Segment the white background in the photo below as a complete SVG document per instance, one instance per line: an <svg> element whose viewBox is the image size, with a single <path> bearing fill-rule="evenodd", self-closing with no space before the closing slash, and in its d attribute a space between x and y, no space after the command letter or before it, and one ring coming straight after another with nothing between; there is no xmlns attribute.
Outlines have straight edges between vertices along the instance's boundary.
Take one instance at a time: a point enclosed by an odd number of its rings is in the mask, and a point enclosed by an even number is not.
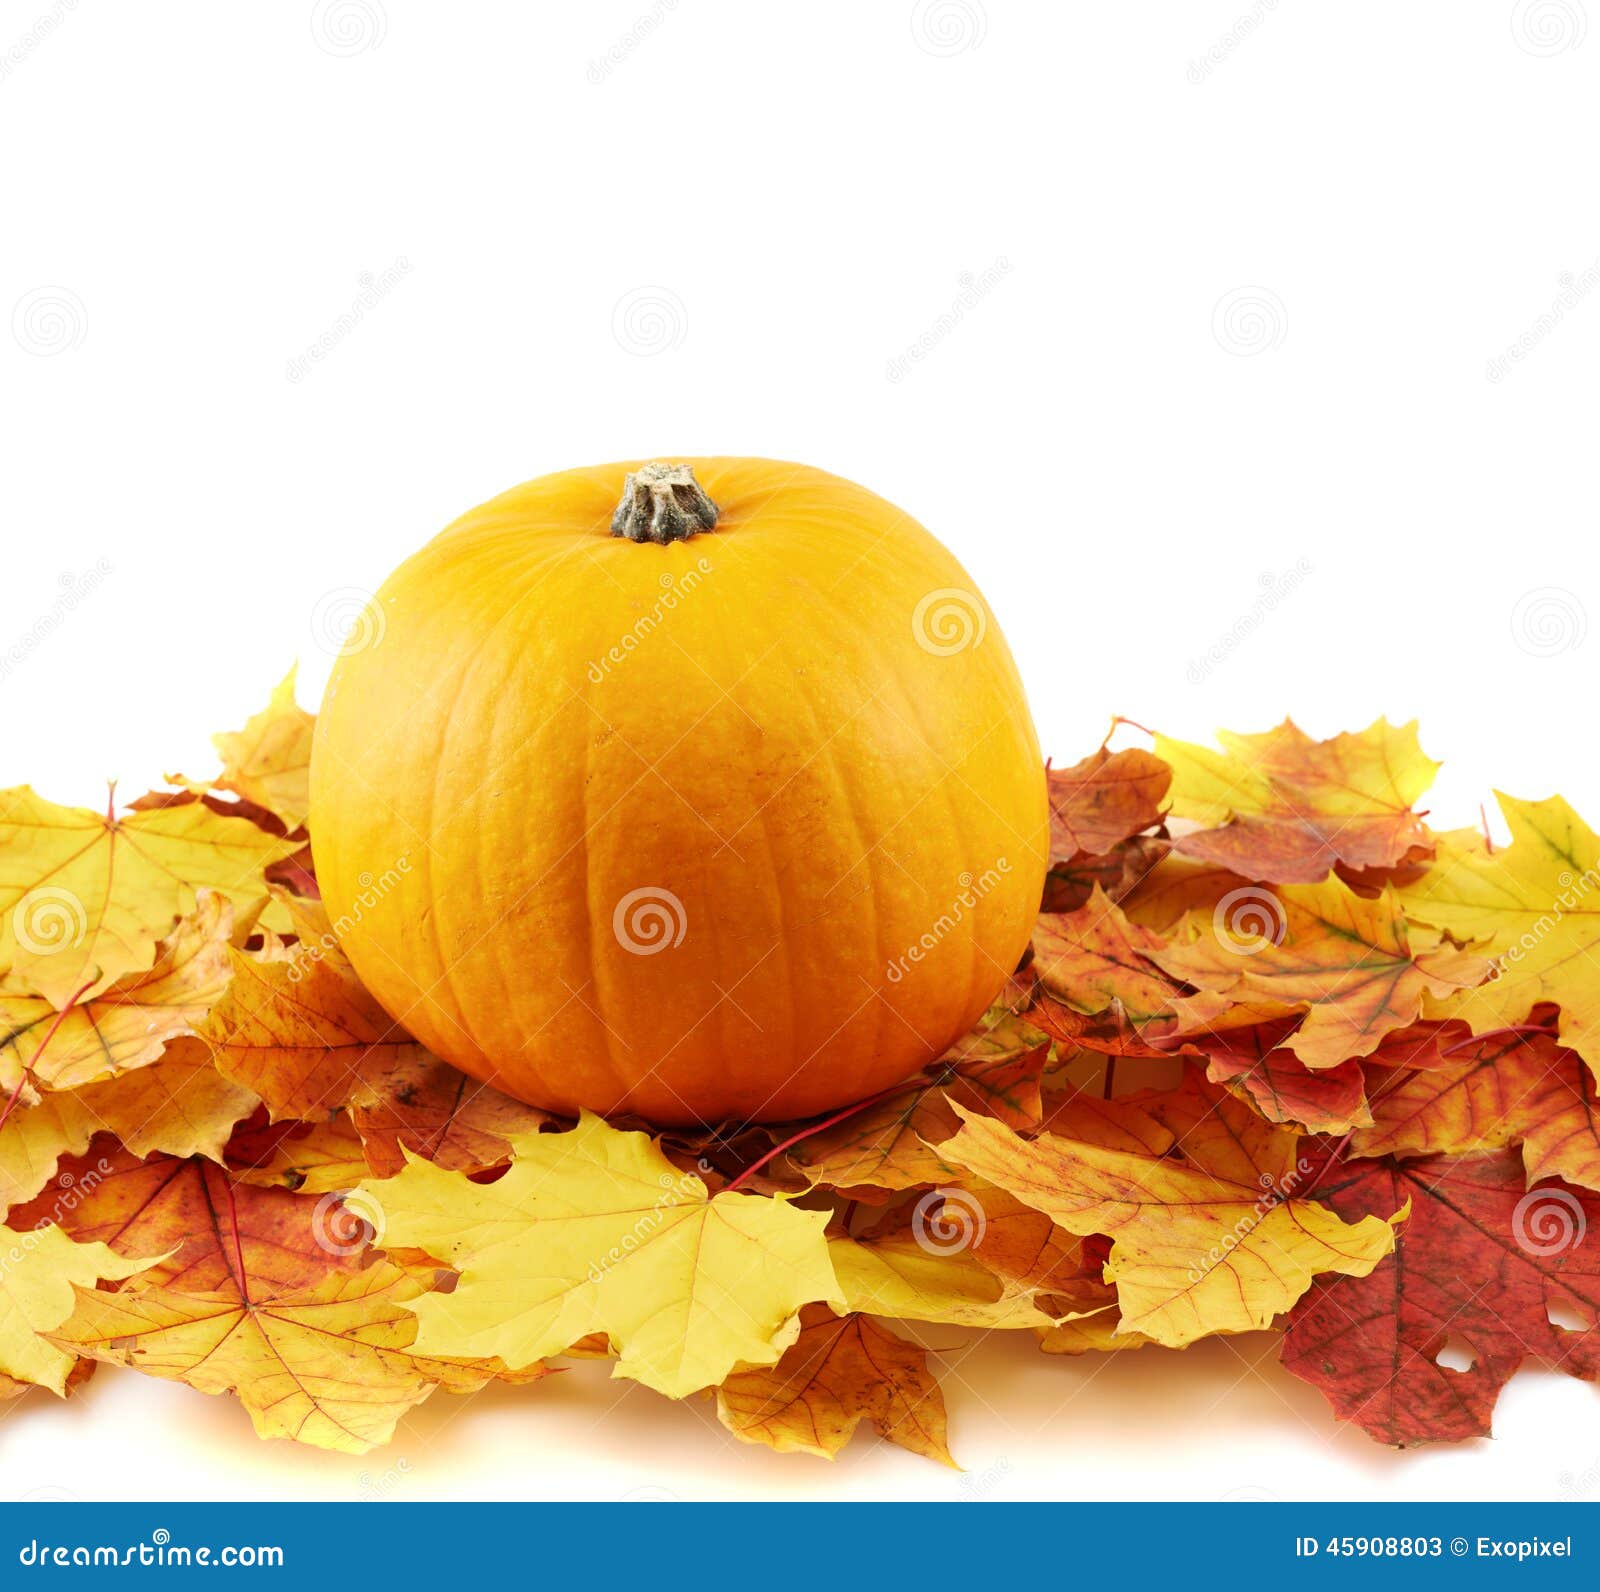
<svg viewBox="0 0 1600 1592"><path fill-rule="evenodd" d="M1021 663L1046 749L1067 762L1093 749L1114 712L1193 738L1295 718L1317 734L1420 715L1427 749L1445 759L1434 822L1469 823L1493 785L1600 810L1592 721L1600 584L1595 493L1600 35L1580 0L1054 3L1013 0L728 0L220 5L4 0L0 8L4 247L0 257L0 782L95 806L112 774L130 797L169 770L210 771L208 733L240 723L297 655L314 706L349 602L458 512L524 477L635 454L751 453L805 460L860 480L911 511L954 549L984 589ZM692 1497L1523 1497L1600 1496L1600 1403L1591 1387L1527 1371L1501 1400L1495 1442L1395 1456L1334 1425L1319 1395L1278 1371L1267 1338L1069 1363L938 1332L963 1479L862 1436L837 1465L744 1447L719 1431L709 1404L673 1407L587 1367L527 1392L424 1405L388 1451L352 1461L255 1441L234 1404L114 1371L65 1406L31 1398L5 1416L0 1497L45 1487L94 1496L617 1497L641 1487Z"/></svg>

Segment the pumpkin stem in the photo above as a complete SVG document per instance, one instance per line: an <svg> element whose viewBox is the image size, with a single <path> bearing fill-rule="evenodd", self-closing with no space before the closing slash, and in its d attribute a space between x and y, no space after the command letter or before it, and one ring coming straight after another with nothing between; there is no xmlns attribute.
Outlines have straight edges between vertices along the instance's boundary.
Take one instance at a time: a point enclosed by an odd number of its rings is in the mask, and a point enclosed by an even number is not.
<svg viewBox="0 0 1600 1592"><path fill-rule="evenodd" d="M719 510L696 480L689 465L652 462L627 475L622 497L611 519L611 533L638 542L648 541L663 544L690 538L698 531L715 527Z"/></svg>

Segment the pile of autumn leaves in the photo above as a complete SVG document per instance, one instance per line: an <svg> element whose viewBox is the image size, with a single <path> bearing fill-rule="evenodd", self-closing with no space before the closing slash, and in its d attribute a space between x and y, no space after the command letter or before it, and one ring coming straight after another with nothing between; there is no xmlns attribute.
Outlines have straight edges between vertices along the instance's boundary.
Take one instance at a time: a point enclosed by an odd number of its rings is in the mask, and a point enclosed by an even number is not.
<svg viewBox="0 0 1600 1592"><path fill-rule="evenodd" d="M293 704L292 681L240 733L219 737L223 774L104 813L57 807L24 788L0 794L0 1188L0 1392L71 1391L102 1361L240 1398L260 1433L353 1452L387 1440L403 1413L433 1393L539 1379L561 1356L610 1357L614 1372L675 1398L714 1390L721 1420L740 1439L831 1456L863 1419L902 1446L947 1462L945 1409L933 1362L903 1323L1029 1331L1063 1356L1182 1347L1208 1334L1279 1330L1284 1365L1377 1439L1402 1444L1486 1434L1498 1390L1528 1357L1590 1380L1600 1373L1600 1106L1600 841L1562 801L1501 801L1513 842L1428 830L1413 808L1436 772L1407 726L1314 742L1290 725L1208 749L1157 738L1154 751L1104 751L1050 777L1055 859L1031 957L978 1030L923 1076L835 1122L653 1136L630 1122L559 1122L460 1076L393 1026L355 979L317 902L304 828L311 719ZM1471 1349L1470 1370L1439 1363L1451 1339Z"/></svg>

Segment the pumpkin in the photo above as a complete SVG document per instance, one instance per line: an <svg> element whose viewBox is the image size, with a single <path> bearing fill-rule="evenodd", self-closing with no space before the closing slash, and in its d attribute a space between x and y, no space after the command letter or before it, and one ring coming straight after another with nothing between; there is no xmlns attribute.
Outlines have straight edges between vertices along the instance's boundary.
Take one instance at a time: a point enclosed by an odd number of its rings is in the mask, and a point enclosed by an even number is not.
<svg viewBox="0 0 1600 1592"><path fill-rule="evenodd" d="M388 578L348 637L326 689L312 756L311 824L316 872L328 911L352 966L394 1020L459 1069L520 1099L557 1112L634 1113L660 1125L809 1117L895 1084L937 1058L988 1009L1026 950L1047 866L1047 796L1037 741L1013 659L972 582L949 552L908 516L862 487L812 468L759 459L706 457L683 464L621 464L556 473L512 489L459 519Z"/></svg>

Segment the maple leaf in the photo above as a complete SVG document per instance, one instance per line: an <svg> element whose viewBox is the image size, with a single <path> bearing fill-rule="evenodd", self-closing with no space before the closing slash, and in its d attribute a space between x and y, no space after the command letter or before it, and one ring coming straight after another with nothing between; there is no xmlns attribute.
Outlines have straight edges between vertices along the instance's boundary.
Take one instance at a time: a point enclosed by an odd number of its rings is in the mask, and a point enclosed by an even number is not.
<svg viewBox="0 0 1600 1592"><path fill-rule="evenodd" d="M1308 1195L1295 1132L1263 1122L1243 1104L1199 1082L1191 1072L1182 1089L1138 1100L1172 1131L1183 1159L1149 1160L1146 1156L1044 1133L1030 1142L988 1119L965 1113L962 1132L939 1148L943 1154L1079 1235L1106 1234L1114 1240L1104 1278L1116 1285L1123 1329L1175 1348L1211 1333L1260 1330L1297 1300L1320 1271L1365 1273L1394 1248L1390 1222L1372 1215L1350 1225Z"/></svg>
<svg viewBox="0 0 1600 1592"><path fill-rule="evenodd" d="M1042 904L1046 912L1073 912L1085 906L1098 886L1111 901L1121 903L1138 890L1170 853L1171 841L1159 836L1139 836L1120 842L1105 854L1081 853L1052 866L1046 880Z"/></svg>
<svg viewBox="0 0 1600 1592"><path fill-rule="evenodd" d="M225 1148L225 1159L230 1171L237 1181L284 1188L310 1196L353 1189L370 1171L364 1144L348 1113L341 1111L330 1118L310 1123L286 1122L274 1124L254 1119L238 1127Z"/></svg>
<svg viewBox="0 0 1600 1592"><path fill-rule="evenodd" d="M34 1106L11 1108L0 1124L0 1206L8 1210L35 1197L55 1173L62 1157L83 1152L89 1145L95 1129L94 1120L73 1095L47 1095Z"/></svg>
<svg viewBox="0 0 1600 1592"><path fill-rule="evenodd" d="M213 781L198 782L171 775L168 782L182 785L191 790L222 790L234 793L277 817L290 832L304 824L309 810L309 767L315 716L298 707L295 700L296 671L292 669L274 691L267 707L252 717L240 731L220 733L212 738L222 762L222 773Z"/></svg>
<svg viewBox="0 0 1600 1592"><path fill-rule="evenodd" d="M0 965L10 966L10 983L42 995L59 1008L87 985L91 991L122 975L151 967L159 939L196 906L196 891L210 887L241 907L266 894L264 868L294 851L294 844L267 834L245 819L216 814L204 802L187 798L122 816L60 806L42 799L26 786L0 792Z"/></svg>
<svg viewBox="0 0 1600 1592"><path fill-rule="evenodd" d="M927 1193L911 1207L894 1210L859 1238L837 1236L828 1243L834 1270L848 1309L881 1316L972 1327L1048 1327L1054 1320L1036 1307L1033 1288L1020 1285L988 1268L972 1250L988 1223L979 1193L955 1188Z"/></svg>
<svg viewBox="0 0 1600 1592"><path fill-rule="evenodd" d="M1172 779L1172 770L1160 759L1138 748L1112 753L1103 747L1068 769L1048 769L1052 859L1062 863L1080 855L1098 855L1110 852L1116 845L1163 821L1162 803Z"/></svg>
<svg viewBox="0 0 1600 1592"><path fill-rule="evenodd" d="M1034 936L1034 970L1043 991L1078 1012L1092 1016L1114 1007L1135 1024L1171 1017L1177 988L1154 961L1167 944L1158 934L1131 922L1097 885L1085 907L1071 913L1041 915Z"/></svg>
<svg viewBox="0 0 1600 1592"><path fill-rule="evenodd" d="M145 1065L159 1056L168 1041L191 1030L222 995L230 976L226 952L234 914L225 896L201 890L196 908L158 945L152 967L117 979L97 996L76 1003L63 1014L42 997L0 989L0 1089L13 1090L25 1071L40 1088L71 1089Z"/></svg>
<svg viewBox="0 0 1600 1592"><path fill-rule="evenodd" d="M1159 945L1148 953L1165 971L1201 989L1201 998L1177 1002L1180 1034L1214 1028L1219 1010L1253 1002L1250 1020L1303 1009L1305 1018L1284 1043L1310 1067L1332 1067L1375 1050L1385 1035L1417 1020L1426 996L1453 995L1482 979L1488 968L1483 959L1439 943L1438 936L1409 928L1392 888L1364 898L1336 877L1318 884L1282 887L1274 893L1255 886L1242 890L1228 912L1217 912L1203 925L1190 919L1190 941Z"/></svg>
<svg viewBox="0 0 1600 1592"><path fill-rule="evenodd" d="M1410 1211L1397 1252L1366 1275L1322 1279L1289 1318L1281 1356L1288 1370L1321 1389L1340 1418L1353 1421L1378 1440L1397 1445L1488 1435L1497 1394L1529 1354L1590 1381L1600 1374L1600 1334L1594 1326L1574 1330L1552 1323L1551 1311L1575 1310L1592 1324L1600 1307L1600 1243L1588 1229L1600 1229L1600 1199L1556 1183L1527 1190L1515 1151L1408 1161L1358 1161L1331 1167L1320 1197L1350 1220L1409 1202ZM1467 1342L1476 1356L1470 1370L1451 1370L1437 1360L1452 1334Z"/></svg>
<svg viewBox="0 0 1600 1592"><path fill-rule="evenodd" d="M0 1226L0 1373L21 1382L45 1386L62 1396L76 1357L43 1337L69 1318L74 1306L74 1285L128 1277L144 1269L144 1261L128 1261L100 1243L78 1244L54 1226L29 1231Z"/></svg>
<svg viewBox="0 0 1600 1592"><path fill-rule="evenodd" d="M131 1152L142 1156L162 1153L179 1157L201 1155L220 1162L235 1124L257 1108L256 1096L217 1072L208 1045L196 1039L185 1037L174 1040L157 1060L128 1073L77 1090L72 1099L98 1130L112 1131Z"/></svg>
<svg viewBox="0 0 1600 1592"><path fill-rule="evenodd" d="M1286 884L1310 884L1325 878L1339 863L1358 870L1389 869L1430 848L1430 834L1412 809L1440 767L1420 750L1415 722L1397 728L1380 719L1364 731L1317 742L1289 721L1261 735L1217 733L1225 753L1158 735L1155 754L1172 767L1172 813L1208 826L1175 842L1180 852L1221 866L1248 879Z"/></svg>
<svg viewBox="0 0 1600 1592"><path fill-rule="evenodd" d="M211 1011L198 1031L214 1049L218 1069L262 1099L274 1120L305 1120L355 1101L378 1102L382 1078L432 1060L427 1052L389 1017L342 962L332 956L307 952L283 961L266 961L229 949L234 978L225 997Z"/></svg>
<svg viewBox="0 0 1600 1592"><path fill-rule="evenodd" d="M1192 1036L1192 1045L1206 1056L1208 1079L1223 1084L1248 1101L1268 1121L1297 1124L1314 1133L1342 1133L1373 1122L1366 1096L1366 1076L1359 1061L1346 1060L1331 1068L1311 1069L1284 1043L1298 1025L1297 1017L1277 1022Z"/></svg>
<svg viewBox="0 0 1600 1592"><path fill-rule="evenodd" d="M258 1294L254 1284L199 1294L154 1287L110 1294L79 1291L76 1311L50 1335L56 1345L165 1379L182 1381L207 1394L236 1393L261 1437L295 1440L339 1452L360 1453L389 1440L400 1417L447 1382L461 1392L483 1385L495 1374L495 1366L469 1366L415 1354L416 1319L409 1308L424 1291L414 1277L381 1262L355 1272L331 1272L300 1292Z"/></svg>
<svg viewBox="0 0 1600 1592"><path fill-rule="evenodd" d="M817 1300L844 1309L824 1235L827 1213L799 1209L782 1198L725 1192L710 1197L701 1179L677 1170L647 1134L618 1132L586 1113L567 1133L517 1135L509 1172L488 1186L413 1158L395 1178L361 1184L362 1209L377 1211L384 1244L423 1250L462 1274L455 1291L416 1299L419 1348L432 1355L497 1357L514 1368L561 1351L593 1331L607 1333L620 1356L614 1371L675 1398L721 1382L736 1365L774 1364L799 1332L799 1308Z"/></svg>
<svg viewBox="0 0 1600 1592"><path fill-rule="evenodd" d="M1456 833L1443 837L1434 866L1418 881L1401 890L1401 899L1413 919L1478 942L1495 958L1495 977L1433 1014L1465 1019L1476 1033L1520 1022L1537 1003L1552 1002L1560 1005L1559 1033L1566 1044L1580 1053L1600 1077L1600 913L1600 839L1561 797L1530 803L1496 793L1514 840L1509 850L1491 850L1481 835Z"/></svg>
<svg viewBox="0 0 1600 1592"><path fill-rule="evenodd" d="M1372 1125L1351 1138L1351 1150L1356 1156L1415 1155L1470 1151L1521 1144L1529 1183L1556 1176L1600 1190L1600 1086L1579 1056L1560 1046L1552 1034L1534 1033L1483 1039L1466 1047L1464 1053L1425 1071L1388 1071L1367 1067L1372 1079Z"/></svg>
<svg viewBox="0 0 1600 1592"><path fill-rule="evenodd" d="M363 1142L370 1172L387 1177L403 1169L407 1150L447 1170L475 1172L503 1164L510 1158L510 1141L553 1120L548 1113L518 1101L438 1060L419 1046L410 1046L397 1055L392 1065L377 1074L366 1073L370 1081L352 1100L351 1119Z"/></svg>
<svg viewBox="0 0 1600 1592"><path fill-rule="evenodd" d="M331 1270L355 1271L365 1263L369 1233L359 1216L329 1202L297 1197L283 1190L240 1184L217 1166L199 1158L139 1157L102 1136L83 1155L64 1162L55 1188L47 1188L8 1219L20 1226L51 1222L74 1239L105 1242L115 1253L147 1263L140 1285L196 1295L225 1291L262 1297L291 1294L316 1286Z"/></svg>
<svg viewBox="0 0 1600 1592"><path fill-rule="evenodd" d="M957 1179L956 1169L943 1163L931 1144L952 1134L959 1125L949 1102L956 1101L1018 1127L1037 1125L1041 1115L1040 1077L1049 1053L1048 1041L1023 1019L998 1008L929 1070L930 1075L848 1117L837 1125L809 1135L787 1155L790 1162L801 1169L814 1186L871 1187L894 1191Z"/></svg>
<svg viewBox="0 0 1600 1592"><path fill-rule="evenodd" d="M779 1452L804 1452L831 1459L846 1445L863 1418L886 1440L954 1468L948 1449L944 1400L923 1350L860 1313L837 1317L823 1305L811 1304L802 1309L800 1334L774 1366L735 1371L717 1390L718 1415L724 1426L744 1441L764 1444Z"/></svg>

